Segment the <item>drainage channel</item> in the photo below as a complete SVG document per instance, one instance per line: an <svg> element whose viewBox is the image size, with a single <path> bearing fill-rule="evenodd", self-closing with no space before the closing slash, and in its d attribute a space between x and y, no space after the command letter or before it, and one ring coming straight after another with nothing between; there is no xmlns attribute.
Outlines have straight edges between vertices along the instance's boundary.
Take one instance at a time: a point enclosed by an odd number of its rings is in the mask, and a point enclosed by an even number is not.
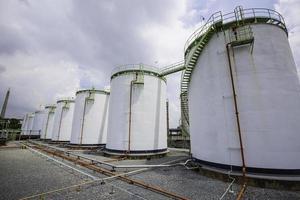
<svg viewBox="0 0 300 200"><path fill-rule="evenodd" d="M70 154L66 154L62 151L52 150L48 148L41 145L36 145L32 144L30 147L37 150L41 151L54 156L59 157L63 159L73 163L84 167L88 169L102 174L107 176L112 177L112 176L125 182L151 191L165 196L174 199L181 200L185 200L189 199L185 197L175 193L168 191L157 186L148 184L142 181L130 178L102 167L98 166L96 162L93 160L88 160L80 159L80 157ZM23 145L25 145L24 142Z"/></svg>

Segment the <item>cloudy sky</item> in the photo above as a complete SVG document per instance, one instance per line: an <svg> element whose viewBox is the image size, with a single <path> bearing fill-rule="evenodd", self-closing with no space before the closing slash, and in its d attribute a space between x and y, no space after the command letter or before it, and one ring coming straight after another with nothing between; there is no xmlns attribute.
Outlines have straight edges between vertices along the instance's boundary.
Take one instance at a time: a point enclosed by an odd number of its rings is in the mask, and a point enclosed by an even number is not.
<svg viewBox="0 0 300 200"><path fill-rule="evenodd" d="M290 33L289 38L297 66L300 66L300 19L298 15L300 8L300 0L242 0L237 1L227 0L99 0L8 0L0 0L0 105L2 106L6 90L11 87L11 95L7 113L7 117L22 117L25 113L38 109L41 104L54 103L58 97L67 96L74 96L76 89L94 87L101 89L109 85L111 69L119 65L133 63L144 63L161 67L179 61L183 59L183 47L186 40L191 33L203 23L203 16L206 20L215 11L231 12L235 6L241 5L245 8L254 7L264 7L278 10L284 16ZM171 127L177 126L180 117L179 94L180 74L175 74L168 77L168 96L170 103Z"/></svg>

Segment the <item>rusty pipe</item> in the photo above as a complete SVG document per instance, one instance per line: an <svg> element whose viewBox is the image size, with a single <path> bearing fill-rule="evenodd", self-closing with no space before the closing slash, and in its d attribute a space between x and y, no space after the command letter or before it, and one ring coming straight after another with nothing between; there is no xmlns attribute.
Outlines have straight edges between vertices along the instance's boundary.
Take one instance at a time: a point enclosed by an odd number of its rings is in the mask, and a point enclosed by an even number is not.
<svg viewBox="0 0 300 200"><path fill-rule="evenodd" d="M138 74L136 72L135 77L135 79L130 82L130 92L129 107L129 120L128 135L128 149L126 153L130 153L131 143L131 131L132 115L131 117L132 113L132 95L133 91L132 90L134 82L138 81L137 80L137 78Z"/></svg>
<svg viewBox="0 0 300 200"><path fill-rule="evenodd" d="M62 118L64 110L65 105L66 107L66 102L64 106L62 106L62 111L61 112L59 124L58 135L57 140L59 140L61 127Z"/></svg>
<svg viewBox="0 0 300 200"><path fill-rule="evenodd" d="M44 139L46 139L47 132L48 124L50 116L50 110L49 110L46 123L45 132Z"/></svg>
<svg viewBox="0 0 300 200"><path fill-rule="evenodd" d="M91 94L91 92L89 92L89 96L87 97L85 97L84 106L83 111L82 122L81 126L80 141L80 145L82 145L83 134L84 126L85 117L86 109L87 99L90 98Z"/></svg>
<svg viewBox="0 0 300 200"><path fill-rule="evenodd" d="M241 198L246 188L246 181L247 183L246 174L246 168L244 152L242 136L241 131L240 121L238 109L237 96L234 81L232 67L230 55L230 51L231 43L228 43L226 46L228 60L229 64L230 76L232 89L233 95L235 112L237 125L238 131L239 140L241 157L242 161L242 170L243 182L243 186L240 192L241 193L238 198L239 199Z"/></svg>

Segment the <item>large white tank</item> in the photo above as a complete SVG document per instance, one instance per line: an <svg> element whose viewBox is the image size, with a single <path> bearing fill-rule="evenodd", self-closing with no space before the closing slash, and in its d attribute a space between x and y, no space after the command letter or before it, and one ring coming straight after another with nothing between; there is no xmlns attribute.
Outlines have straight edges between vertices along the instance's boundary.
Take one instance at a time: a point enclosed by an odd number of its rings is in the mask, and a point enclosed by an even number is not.
<svg viewBox="0 0 300 200"><path fill-rule="evenodd" d="M66 142L70 141L71 135L72 124L74 108L74 102L75 102L73 98L65 98L57 101L57 104L55 113L53 126L52 133L52 141Z"/></svg>
<svg viewBox="0 0 300 200"><path fill-rule="evenodd" d="M189 79L188 92L188 100L191 147L192 156L201 163L227 169L233 168L239 170L243 165L242 157L244 160L244 165L249 172L300 174L300 87L295 64L289 44L284 22L280 14L274 11L265 9L240 9L234 13L223 15L223 23L214 15L215 22L210 22L207 26L215 24L214 30L207 27L194 36L188 43L186 50L186 63L191 66L195 65ZM192 56L199 54L196 59ZM201 40L202 35L206 39ZM240 124L240 132L237 125ZM193 41L197 40L197 44Z"/></svg>
<svg viewBox="0 0 300 200"><path fill-rule="evenodd" d="M70 144L81 145L93 145L106 144L107 134L107 122L109 99L109 92L104 91L100 90L91 89L89 90L81 90L77 91L76 96L75 102L74 115L72 125L72 132L71 137Z"/></svg>
<svg viewBox="0 0 300 200"><path fill-rule="evenodd" d="M166 99L166 80L159 76L159 71L157 68L140 65L130 65L117 68L113 71L111 78L111 86L110 101L108 123L108 132L106 148L106 152L112 154L126 154L130 155L137 154L154 154L165 153L167 149Z"/></svg>
<svg viewBox="0 0 300 200"><path fill-rule="evenodd" d="M56 105L46 105L45 108L45 120L44 120L42 129L41 134L41 139L48 140L52 139L52 133L54 121L54 117L55 113Z"/></svg>
<svg viewBox="0 0 300 200"><path fill-rule="evenodd" d="M41 133L42 128L44 119L45 119L45 110L39 110L35 112L32 128L31 133L31 135L40 135Z"/></svg>

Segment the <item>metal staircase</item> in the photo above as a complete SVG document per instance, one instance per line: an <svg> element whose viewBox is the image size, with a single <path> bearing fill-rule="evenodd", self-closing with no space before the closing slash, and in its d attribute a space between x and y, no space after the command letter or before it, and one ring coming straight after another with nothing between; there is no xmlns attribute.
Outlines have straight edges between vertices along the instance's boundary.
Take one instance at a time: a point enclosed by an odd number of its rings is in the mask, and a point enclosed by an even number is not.
<svg viewBox="0 0 300 200"><path fill-rule="evenodd" d="M181 101L182 131L184 135L188 135L189 133L189 120L188 109L188 90L192 72L202 51L214 33L216 28L214 24L212 24L207 30L200 38L193 48L191 48L186 56L185 64L186 68L182 73L181 82L181 92L180 97Z"/></svg>

